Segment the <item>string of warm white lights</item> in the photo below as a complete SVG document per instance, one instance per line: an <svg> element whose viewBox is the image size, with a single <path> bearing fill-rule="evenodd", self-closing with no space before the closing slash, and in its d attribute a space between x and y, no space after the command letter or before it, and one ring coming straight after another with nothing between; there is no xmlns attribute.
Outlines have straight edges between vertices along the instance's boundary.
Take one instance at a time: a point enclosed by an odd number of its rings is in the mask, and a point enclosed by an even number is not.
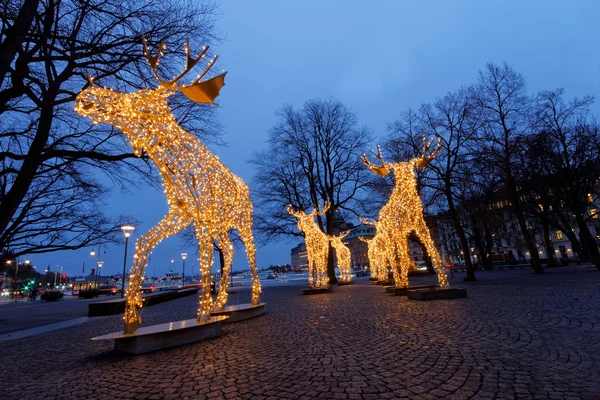
<svg viewBox="0 0 600 400"><path fill-rule="evenodd" d="M359 237L359 240L367 244L367 255L369 262L369 266L371 278L374 278L375 280L379 280L379 272L378 263L376 259L375 250L375 243L374 238L369 238Z"/></svg>
<svg viewBox="0 0 600 400"><path fill-rule="evenodd" d="M108 122L125 133L132 145L135 152L139 157L143 152L159 168L169 206L169 213L158 224L138 240L127 291L127 301L124 317L126 333L134 333L142 322L137 309L143 306L140 289L148 258L153 248L164 239L184 229L193 223L199 243L202 286L198 312L198 321L209 320L211 310L221 310L227 301L227 284L233 256L233 249L227 235L233 229L237 229L246 248L252 276L252 305L260 304L260 287L255 260L255 247L252 232L252 205L247 185L239 178L230 172L221 162L198 138L182 129L171 112L167 99L176 89L182 92L190 99L198 103L213 104L224 82L224 73L207 80L200 82L214 64L216 57L210 61L204 71L191 85L177 87L176 82L192 69L207 53L207 46L197 58L189 56L189 44L186 48L187 59L185 71L171 81L162 80L156 71L158 60L164 49L164 43L156 56L150 56L144 41L144 53L161 86L154 90L141 90L135 93L124 94L112 90L91 85L77 96L76 111L98 123ZM212 240L216 240L223 252L225 262L219 294L213 306L210 288L214 246Z"/></svg>
<svg viewBox="0 0 600 400"><path fill-rule="evenodd" d="M329 237L319 228L314 219L315 216L323 215L329 208L329 204L325 204L324 209L320 212L315 209L311 213L307 214L302 211L295 211L291 205L287 206L286 211L298 219L298 227L304 234L308 258L309 287L313 289L328 288L327 270L327 266L329 246Z"/></svg>
<svg viewBox="0 0 600 400"><path fill-rule="evenodd" d="M337 262L340 273L340 282L349 282L352 280L351 261L351 252L349 248L343 243L342 238L348 235L349 231L348 231L336 236L330 236L331 244L335 250L336 254Z"/></svg>
<svg viewBox="0 0 600 400"><path fill-rule="evenodd" d="M385 235L378 222L371 222L365 219L361 218L361 222L366 225L370 225L375 226L376 234L372 239L360 238L359 239L366 243L368 247L368 254L371 271L371 276L379 281L388 281L388 265L393 265L388 258L388 253L389 247L387 244Z"/></svg>
<svg viewBox="0 0 600 400"><path fill-rule="evenodd" d="M406 162L392 163L383 161L381 150L377 145L378 152L373 154L380 161L382 165L373 165L368 159L364 152L362 156L363 163L373 172L383 177L393 170L395 181L395 186L388 202L380 211L379 216L378 231L384 235L388 246L388 260L394 260L393 267L395 283L397 287L407 287L410 258L408 246L408 236L414 231L425 247L427 252L430 257L437 272L438 282L441 288L447 288L449 283L442 264L441 259L434 244L424 218L422 204L417 189L417 183L415 168L424 169L439 152L441 143L438 138L438 146L431 154L427 155L432 143L424 137L424 144L423 155Z"/></svg>

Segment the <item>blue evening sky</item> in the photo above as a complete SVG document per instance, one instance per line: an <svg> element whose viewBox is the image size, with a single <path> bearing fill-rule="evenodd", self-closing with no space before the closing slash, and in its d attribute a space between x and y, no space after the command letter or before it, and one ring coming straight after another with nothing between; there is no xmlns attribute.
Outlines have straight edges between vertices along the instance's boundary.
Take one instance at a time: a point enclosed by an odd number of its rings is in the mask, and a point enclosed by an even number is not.
<svg viewBox="0 0 600 400"><path fill-rule="evenodd" d="M296 1L224 0L221 8L222 14L216 26L226 39L213 49L220 57L220 66L228 71L226 85L217 101L221 104L219 117L225 128L225 138L229 147L210 147L231 170L249 183L254 172L246 162L253 152L264 147L268 129L274 124L273 112L285 102L299 107L310 98L334 96L357 112L361 123L366 125L378 136L384 135L387 123L394 121L400 112L411 107L415 108L461 86L475 82L478 72L488 62L500 63L506 61L525 76L530 92L565 87L567 98L589 94L600 98L600 2L596 0L555 1L547 0L462 1L404 0L372 1L334 1L312 0ZM148 188L126 195L114 192L105 206L116 215L131 215L143 222L135 231L133 240L148 230L168 212L163 192ZM185 270L189 275L191 265L197 272L196 248L183 248L177 239L167 239L154 248L147 274L163 274L172 265L177 272L181 269L181 252L190 253ZM30 257L38 267L63 265L67 273L78 274L85 259L87 274L96 261L89 249ZM289 250L298 242L283 241L258 248L257 258L259 267L290 262ZM123 249L122 245L102 250L103 273L116 274L123 268ZM242 248L236 251L234 269L248 268ZM128 259L132 260L134 247L131 241ZM593 111L600 110L596 103Z"/></svg>

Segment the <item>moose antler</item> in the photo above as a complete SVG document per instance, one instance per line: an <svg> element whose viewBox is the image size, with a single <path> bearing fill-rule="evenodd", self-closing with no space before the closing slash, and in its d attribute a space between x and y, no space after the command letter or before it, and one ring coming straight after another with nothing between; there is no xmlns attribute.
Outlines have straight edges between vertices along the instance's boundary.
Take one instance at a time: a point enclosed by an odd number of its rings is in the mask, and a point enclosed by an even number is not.
<svg viewBox="0 0 600 400"><path fill-rule="evenodd" d="M189 39L186 42L185 50L186 54L186 66L183 72L170 81L162 79L156 70L159 63L159 58L163 55L166 48L164 41L161 41L159 50L155 56L150 55L147 44L147 40L143 37L143 43L144 55L151 67L153 73L162 86L159 90L166 90L173 89L181 91L186 97L195 102L203 104L215 104L214 100L219 94L220 89L225 85L224 80L226 72L202 82L200 81L210 70L218 58L217 54L210 60L204 70L191 84L184 86L176 86L177 82L196 66L199 61L204 58L210 46L204 46L202 52L195 58L190 56Z"/></svg>
<svg viewBox="0 0 600 400"><path fill-rule="evenodd" d="M294 206L290 204L291 205L286 206L286 211L291 215L297 218L299 218L305 214L299 211L295 211L295 207Z"/></svg>
<svg viewBox="0 0 600 400"><path fill-rule="evenodd" d="M362 236L359 236L358 238L359 240L368 244L370 244L373 239L373 238L368 239Z"/></svg>
<svg viewBox="0 0 600 400"><path fill-rule="evenodd" d="M441 141L440 137L436 137L438 142L435 150L429 155L427 153L431 147L434 140L433 138L428 141L426 136L423 136L423 151L421 157L417 159L416 167L420 169L423 169L436 157L439 152L441 148Z"/></svg>
<svg viewBox="0 0 600 400"><path fill-rule="evenodd" d="M352 230L348 230L341 232L337 235L332 235L330 236L330 240L339 239L341 239L340 240L348 235L351 231Z"/></svg>
<svg viewBox="0 0 600 400"><path fill-rule="evenodd" d="M375 222L363 217L359 217L359 221L363 224L366 225L375 226Z"/></svg>
<svg viewBox="0 0 600 400"><path fill-rule="evenodd" d="M377 154L371 150L371 153L382 163L379 166L371 163L368 158L365 152L362 153L361 159L362 163L366 166L373 172L381 176L386 176L389 172L388 168L387 168L382 156L380 147L381 146L377 145Z"/></svg>
<svg viewBox="0 0 600 400"><path fill-rule="evenodd" d="M319 209L315 207L311 214L318 216L325 214L330 208L330 206L331 206L329 202L325 201L324 204L324 208L320 211L317 210Z"/></svg>

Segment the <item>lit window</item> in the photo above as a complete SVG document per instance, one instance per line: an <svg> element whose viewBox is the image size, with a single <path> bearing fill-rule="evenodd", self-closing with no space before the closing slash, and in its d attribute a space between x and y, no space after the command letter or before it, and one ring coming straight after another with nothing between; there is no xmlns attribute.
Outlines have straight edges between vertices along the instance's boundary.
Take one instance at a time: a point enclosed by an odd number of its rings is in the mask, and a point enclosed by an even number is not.
<svg viewBox="0 0 600 400"><path fill-rule="evenodd" d="M588 193L587 198L588 202L591 203L593 202L593 197L591 193Z"/></svg>
<svg viewBox="0 0 600 400"><path fill-rule="evenodd" d="M563 235L562 231L558 230L557 232L556 230L556 236L557 240L561 240L563 239Z"/></svg>
<svg viewBox="0 0 600 400"><path fill-rule="evenodd" d="M590 214L593 219L597 219L598 217L597 210L595 209L590 209Z"/></svg>

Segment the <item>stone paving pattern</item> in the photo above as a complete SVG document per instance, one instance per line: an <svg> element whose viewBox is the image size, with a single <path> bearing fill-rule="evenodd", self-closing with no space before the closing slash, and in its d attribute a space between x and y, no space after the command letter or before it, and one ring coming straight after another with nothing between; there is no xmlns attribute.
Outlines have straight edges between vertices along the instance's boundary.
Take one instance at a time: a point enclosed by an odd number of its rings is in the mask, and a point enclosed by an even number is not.
<svg viewBox="0 0 600 400"><path fill-rule="evenodd" d="M298 286L268 287L263 292L268 314L258 318L224 326L224 335L216 339L138 356L114 354L111 342L91 342L88 338L122 329L121 316L102 317L85 324L23 339L2 343L0 399L13 399L377 399L398 398L423 399L600 399L600 272L590 267L566 267L554 269L544 275L534 275L528 269L478 272L479 281L460 285L468 289L468 299L419 302L387 294L383 288L363 279L353 286L335 287L333 293L303 297ZM187 297L145 309L142 315L145 325L194 317L197 298ZM250 296L249 290L237 289L232 302L247 302ZM432 278L413 278L411 284L429 284ZM459 273L451 281L456 284L465 276Z"/></svg>

